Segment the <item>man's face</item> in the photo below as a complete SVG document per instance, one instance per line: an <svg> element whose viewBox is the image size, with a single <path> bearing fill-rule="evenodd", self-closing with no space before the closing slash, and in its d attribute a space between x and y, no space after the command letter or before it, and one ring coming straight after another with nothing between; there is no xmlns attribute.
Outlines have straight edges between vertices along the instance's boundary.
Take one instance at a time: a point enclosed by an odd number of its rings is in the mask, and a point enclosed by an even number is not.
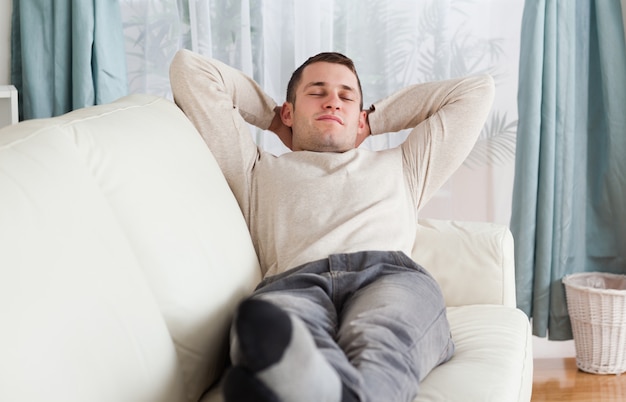
<svg viewBox="0 0 626 402"><path fill-rule="evenodd" d="M365 119L365 112L360 111L360 96L357 79L354 73L347 67L339 64L324 62L317 62L307 66L303 71L301 79L296 90L295 105L285 103L281 114L284 124L292 128L292 150L297 151L304 150L322 152L342 152L355 148L357 134L363 130Z"/></svg>

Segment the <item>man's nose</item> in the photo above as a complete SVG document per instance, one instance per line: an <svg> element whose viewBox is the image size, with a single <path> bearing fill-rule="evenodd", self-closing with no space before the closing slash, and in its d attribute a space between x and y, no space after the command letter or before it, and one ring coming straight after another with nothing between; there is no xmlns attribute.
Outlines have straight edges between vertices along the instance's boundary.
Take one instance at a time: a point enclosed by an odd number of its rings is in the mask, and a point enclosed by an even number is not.
<svg viewBox="0 0 626 402"><path fill-rule="evenodd" d="M324 108L329 109L339 109L341 104L339 96L335 94L330 94L325 101L324 106Z"/></svg>

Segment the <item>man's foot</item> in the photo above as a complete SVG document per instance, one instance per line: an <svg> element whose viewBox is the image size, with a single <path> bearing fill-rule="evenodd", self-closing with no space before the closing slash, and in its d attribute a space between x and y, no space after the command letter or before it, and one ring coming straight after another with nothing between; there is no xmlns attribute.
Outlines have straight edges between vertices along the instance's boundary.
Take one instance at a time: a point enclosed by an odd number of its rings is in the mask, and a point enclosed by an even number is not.
<svg viewBox="0 0 626 402"><path fill-rule="evenodd" d="M236 316L235 327L243 361L240 363L251 371L255 373L279 362L290 342L293 330L292 322L288 314L271 303L261 300L248 299L241 303Z"/></svg>
<svg viewBox="0 0 626 402"><path fill-rule="evenodd" d="M277 396L251 373L240 367L232 367L226 374L223 387L223 392L225 401L230 402L280 402Z"/></svg>
<svg viewBox="0 0 626 402"><path fill-rule="evenodd" d="M258 401L305 402L341 402L342 386L339 376L317 348L310 333L302 321L269 302L258 299L248 299L241 304L235 317L234 328L236 337L234 359L235 367L226 379L224 395L227 402L244 402L246 396L235 397L236 388L252 384L251 389L258 393L252 396ZM257 387L254 383L260 383L265 387ZM245 378L247 374L255 380Z"/></svg>

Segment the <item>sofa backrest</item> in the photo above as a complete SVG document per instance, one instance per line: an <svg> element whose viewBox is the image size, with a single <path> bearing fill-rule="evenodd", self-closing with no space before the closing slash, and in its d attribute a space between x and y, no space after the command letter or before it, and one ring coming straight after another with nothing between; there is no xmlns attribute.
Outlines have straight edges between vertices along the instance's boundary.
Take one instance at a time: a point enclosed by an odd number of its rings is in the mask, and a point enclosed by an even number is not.
<svg viewBox="0 0 626 402"><path fill-rule="evenodd" d="M162 98L134 94L111 104L86 108L56 118L28 121L0 130L0 389L0 401L126 402L154 401L197 401L202 391L219 377L227 356L228 330L235 305L255 287L261 273L243 217L212 155L192 125L176 105Z"/></svg>

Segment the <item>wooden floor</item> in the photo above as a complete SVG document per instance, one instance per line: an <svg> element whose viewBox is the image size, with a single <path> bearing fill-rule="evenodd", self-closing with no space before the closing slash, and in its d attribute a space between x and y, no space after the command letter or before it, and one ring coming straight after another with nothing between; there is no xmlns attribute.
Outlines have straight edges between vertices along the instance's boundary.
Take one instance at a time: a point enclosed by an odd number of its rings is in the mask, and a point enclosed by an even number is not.
<svg viewBox="0 0 626 402"><path fill-rule="evenodd" d="M568 358L564 359L534 359L534 372L532 402L556 401L603 402L626 401L626 373L619 375L601 375L588 373L578 370L576 366L575 358Z"/></svg>

